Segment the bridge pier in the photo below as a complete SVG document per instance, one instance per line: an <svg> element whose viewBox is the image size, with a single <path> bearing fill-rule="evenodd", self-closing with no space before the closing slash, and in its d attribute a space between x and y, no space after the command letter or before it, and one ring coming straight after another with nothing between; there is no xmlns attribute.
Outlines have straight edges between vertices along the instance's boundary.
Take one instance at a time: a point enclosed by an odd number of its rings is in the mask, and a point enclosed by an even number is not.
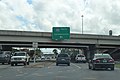
<svg viewBox="0 0 120 80"><path fill-rule="evenodd" d="M12 51L12 46L8 45L1 45L1 50L4 51Z"/></svg>
<svg viewBox="0 0 120 80"><path fill-rule="evenodd" d="M96 45L89 45L88 57L89 59L93 59L94 55L96 51Z"/></svg>

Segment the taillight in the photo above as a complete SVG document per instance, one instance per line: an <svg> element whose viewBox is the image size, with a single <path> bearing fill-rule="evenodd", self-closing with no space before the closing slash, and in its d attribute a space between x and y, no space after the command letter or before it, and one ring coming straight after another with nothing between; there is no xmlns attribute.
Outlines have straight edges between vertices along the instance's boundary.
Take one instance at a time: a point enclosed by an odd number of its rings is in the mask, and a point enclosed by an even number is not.
<svg viewBox="0 0 120 80"><path fill-rule="evenodd" d="M112 63L115 61L111 59L111 60L108 61Z"/></svg>
<svg viewBox="0 0 120 80"><path fill-rule="evenodd" d="M97 63L98 63L101 61L99 60L94 61Z"/></svg>

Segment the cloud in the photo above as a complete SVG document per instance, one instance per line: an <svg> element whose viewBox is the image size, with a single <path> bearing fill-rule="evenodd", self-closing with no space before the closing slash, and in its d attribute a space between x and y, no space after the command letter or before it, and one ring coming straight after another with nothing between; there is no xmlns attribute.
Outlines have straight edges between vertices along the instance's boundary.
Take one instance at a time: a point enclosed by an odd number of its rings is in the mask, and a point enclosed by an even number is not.
<svg viewBox="0 0 120 80"><path fill-rule="evenodd" d="M67 26L71 28L71 32L81 33L81 24L82 20L81 15L84 15L83 19L84 27L84 34L108 34L109 30L113 30L113 34L117 35L120 33L119 28L120 30L120 22L119 24L120 18L120 4L119 6L120 1L118 0L18 0L11 0L13 1L7 0L1 0L0 3L0 11L1 9L0 16L0 27L1 25L0 29L8 29L8 30L12 29L17 30L36 31L45 31L50 32L52 31L52 27L60 27ZM16 17L21 17L21 19L19 18Z"/></svg>

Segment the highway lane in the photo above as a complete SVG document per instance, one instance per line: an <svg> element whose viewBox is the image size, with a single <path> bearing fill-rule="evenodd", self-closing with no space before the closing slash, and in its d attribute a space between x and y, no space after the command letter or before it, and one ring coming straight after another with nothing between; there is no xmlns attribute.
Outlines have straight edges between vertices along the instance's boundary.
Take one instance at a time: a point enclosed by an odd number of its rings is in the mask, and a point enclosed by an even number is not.
<svg viewBox="0 0 120 80"><path fill-rule="evenodd" d="M54 62L53 64L47 67L43 68L24 68L24 66L19 65L19 66L2 65L0 65L0 80L119 80L120 78L119 73L120 75L120 69L116 68L115 67L115 71L105 70L89 70L86 62L85 64L83 63L71 63L71 65L70 66L64 65L62 65L56 66ZM4 68L2 67L4 66Z"/></svg>

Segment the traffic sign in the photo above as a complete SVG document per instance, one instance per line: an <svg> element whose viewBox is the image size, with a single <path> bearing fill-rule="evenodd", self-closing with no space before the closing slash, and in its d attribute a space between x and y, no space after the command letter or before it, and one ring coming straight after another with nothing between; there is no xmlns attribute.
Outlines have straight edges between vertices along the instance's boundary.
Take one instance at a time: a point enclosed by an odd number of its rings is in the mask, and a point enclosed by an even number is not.
<svg viewBox="0 0 120 80"><path fill-rule="evenodd" d="M52 40L61 40L70 39L70 27L53 27L52 31L53 29L52 34Z"/></svg>

